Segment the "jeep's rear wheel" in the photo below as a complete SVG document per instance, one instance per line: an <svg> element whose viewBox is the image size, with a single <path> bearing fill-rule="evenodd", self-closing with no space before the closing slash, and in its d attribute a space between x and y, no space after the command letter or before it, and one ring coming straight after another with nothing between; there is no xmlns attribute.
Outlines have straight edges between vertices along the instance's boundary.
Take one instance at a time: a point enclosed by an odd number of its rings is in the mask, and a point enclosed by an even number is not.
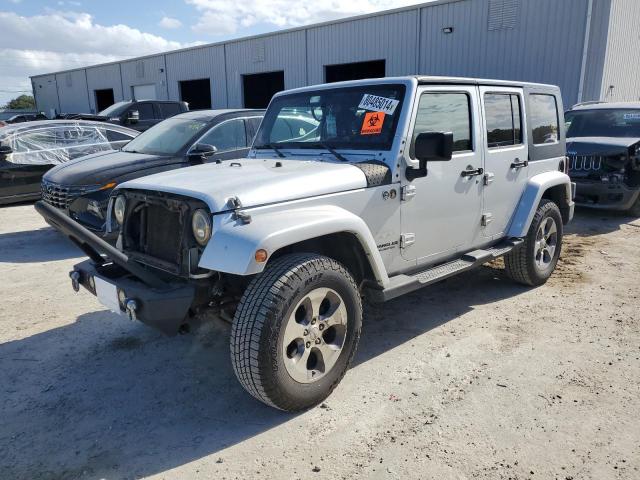
<svg viewBox="0 0 640 480"><path fill-rule="evenodd" d="M561 214L557 205L550 200L543 199L540 204L532 221L530 228L523 245L510 252L504 257L505 265L505 270L508 276L517 282L531 286L537 286L545 283L554 271L560 254L563 236L563 226Z"/></svg>
<svg viewBox="0 0 640 480"><path fill-rule="evenodd" d="M292 411L302 410L318 404L332 392L344 375L355 353L360 334L362 319L362 305L358 290L351 274L338 261L315 254L293 254L281 257L268 266L263 273L253 279L245 292L236 312L231 333L231 359L236 376L246 390L264 403L283 410Z"/></svg>

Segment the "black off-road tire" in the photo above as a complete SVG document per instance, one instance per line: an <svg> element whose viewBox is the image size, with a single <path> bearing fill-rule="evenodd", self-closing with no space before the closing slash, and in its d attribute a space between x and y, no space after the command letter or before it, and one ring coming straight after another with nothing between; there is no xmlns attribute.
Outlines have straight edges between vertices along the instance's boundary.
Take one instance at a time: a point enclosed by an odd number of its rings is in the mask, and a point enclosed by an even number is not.
<svg viewBox="0 0 640 480"><path fill-rule="evenodd" d="M557 205L553 201L543 198L535 214L526 237L524 243L504 256L505 270L506 274L513 280L519 283L529 286L538 286L544 284L552 274L557 264L561 251L563 235L563 225L561 213ZM536 236L542 222L549 217L553 218L557 227L557 246L549 267L542 271L536 267L535 258L535 254Z"/></svg>
<svg viewBox="0 0 640 480"><path fill-rule="evenodd" d="M268 264L264 272L254 278L245 291L234 317L231 334L231 359L235 374L242 385L251 395L268 405L286 411L300 411L316 405L328 397L344 376L355 354L360 335L362 322L362 302L355 281L347 269L335 260L316 254L290 254L279 258ZM331 288L341 296L347 309L347 328L343 348L334 366L323 377L312 383L299 383L290 376L285 366L282 344L285 323L300 300L309 292L317 288Z"/></svg>

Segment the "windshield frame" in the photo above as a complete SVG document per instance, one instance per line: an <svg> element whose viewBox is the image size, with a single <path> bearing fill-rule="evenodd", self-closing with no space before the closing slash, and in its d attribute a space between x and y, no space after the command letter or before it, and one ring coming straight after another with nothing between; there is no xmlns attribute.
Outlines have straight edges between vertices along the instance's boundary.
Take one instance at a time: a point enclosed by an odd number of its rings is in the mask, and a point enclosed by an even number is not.
<svg viewBox="0 0 640 480"><path fill-rule="evenodd" d="M598 137L621 138L640 138L640 120L637 125L637 134L629 135L610 135L611 132L603 132L597 135L586 135L581 132L577 132L581 135L575 136L571 129L576 117L580 115L595 115L610 112L615 112L634 113L640 115L640 108L617 108L594 108L588 109L570 110L565 113L565 123L567 135L567 138L581 138ZM614 126L610 126L611 129L618 128ZM573 117L569 123L569 117ZM582 129L584 131L584 125Z"/></svg>
<svg viewBox="0 0 640 480"><path fill-rule="evenodd" d="M211 126L211 122L204 119L190 118L179 118L175 116L164 120L153 126L132 139L120 150L127 153L137 153L169 157L184 156L193 145L195 140L200 138ZM145 137L167 127L172 123L176 122L187 123L202 123L199 129L195 130L193 134L173 153L147 150L141 150L137 148L126 149L135 141Z"/></svg>
<svg viewBox="0 0 640 480"><path fill-rule="evenodd" d="M410 92L410 85L395 78L394 81L385 81L381 78L381 81L369 83L358 83L351 85L329 86L312 89L306 88L276 95L271 101L254 139L252 149L257 150L269 149L274 146L280 149L307 150L320 150L325 149L318 145L322 143L332 148L345 152L388 151L393 150L401 123L406 114L405 107L407 96ZM395 99L399 102L393 114L391 132L388 139L384 141L357 144L359 143L336 142L322 138L306 142L275 142L265 141L262 137L268 124L272 124L268 127L273 129L274 115L287 116L291 113L282 113L282 108L277 109L276 104L284 99L290 100L299 97L306 98L325 95L328 93L349 90L361 90L363 95L369 93L376 95L378 90L397 89L399 94Z"/></svg>

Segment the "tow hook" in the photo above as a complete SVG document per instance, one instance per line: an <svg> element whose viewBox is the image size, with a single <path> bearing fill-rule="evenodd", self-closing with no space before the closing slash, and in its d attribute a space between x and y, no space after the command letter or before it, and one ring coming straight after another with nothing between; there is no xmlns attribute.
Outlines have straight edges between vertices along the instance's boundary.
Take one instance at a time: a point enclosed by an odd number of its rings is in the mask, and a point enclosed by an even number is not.
<svg viewBox="0 0 640 480"><path fill-rule="evenodd" d="M127 316L131 321L136 321L137 317L136 312L138 308L137 302L133 299L128 299L125 301L125 305Z"/></svg>
<svg viewBox="0 0 640 480"><path fill-rule="evenodd" d="M72 283L72 287L75 292L79 292L80 286L80 274L79 272L74 270L74 271L70 272L69 275L71 279Z"/></svg>

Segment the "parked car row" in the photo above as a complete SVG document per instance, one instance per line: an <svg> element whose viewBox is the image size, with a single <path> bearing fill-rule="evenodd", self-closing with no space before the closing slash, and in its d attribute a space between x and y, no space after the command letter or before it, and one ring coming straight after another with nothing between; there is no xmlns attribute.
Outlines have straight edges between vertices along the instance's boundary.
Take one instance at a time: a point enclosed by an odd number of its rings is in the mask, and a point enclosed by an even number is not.
<svg viewBox="0 0 640 480"><path fill-rule="evenodd" d="M545 283L556 267L562 246L563 228L573 218L576 197L588 206L636 209L640 201L640 106L601 104L577 105L564 115L560 90L555 86L515 82L435 77L402 77L321 85L277 93L266 110L213 110L179 113L151 127L115 151L96 151L77 159L65 158L43 175L41 200L35 207L48 222L79 245L90 259L75 265L69 276L76 291L82 286L108 308L170 334L186 331L198 313L211 310L233 320L230 341L232 364L239 381L250 394L266 404L284 410L301 410L322 402L342 379L355 353L362 325L362 300L387 301L504 256L506 276L521 284L535 286ZM140 104L114 105L107 116L113 121L140 121ZM40 156L58 159L55 147ZM86 122L95 130L106 123Z"/></svg>

